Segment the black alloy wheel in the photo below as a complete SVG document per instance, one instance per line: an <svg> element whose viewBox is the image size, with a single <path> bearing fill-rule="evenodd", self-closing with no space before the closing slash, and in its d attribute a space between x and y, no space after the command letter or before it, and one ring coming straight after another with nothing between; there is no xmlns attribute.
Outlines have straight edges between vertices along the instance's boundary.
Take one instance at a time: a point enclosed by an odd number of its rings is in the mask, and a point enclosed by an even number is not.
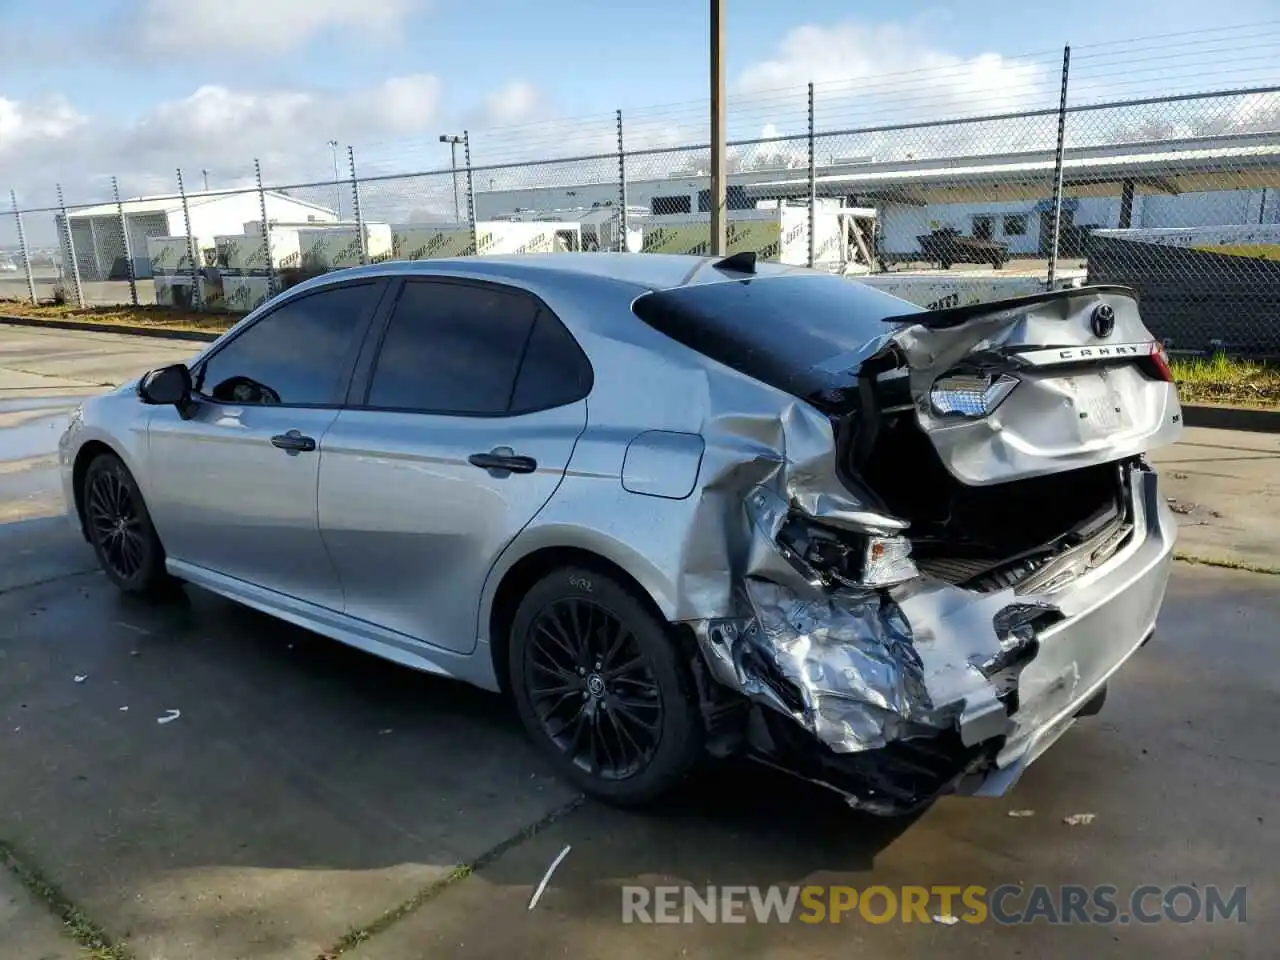
<svg viewBox="0 0 1280 960"><path fill-rule="evenodd" d="M641 806L656 800L683 779L703 756L704 729L686 650L675 630L636 586L596 569L565 567L551 571L528 590L512 617L507 655L507 681L526 731L561 776L592 797L621 807Z"/></svg>
<svg viewBox="0 0 1280 960"><path fill-rule="evenodd" d="M123 462L113 454L103 453L91 462L84 476L80 503L84 528L105 573L124 592L162 597L178 582L165 571L165 553L153 526L138 485Z"/></svg>
<svg viewBox="0 0 1280 960"><path fill-rule="evenodd" d="M612 612L591 600L565 597L544 608L533 621L530 640L525 647L529 696L546 736L577 766L592 775L608 780L622 780L643 768L652 759L662 731L663 703L660 688L634 637Z"/></svg>
<svg viewBox="0 0 1280 960"><path fill-rule="evenodd" d="M129 581L136 577L143 565L146 550L139 508L118 469L102 469L93 471L86 488L86 515L94 542L99 548L100 559L107 571L121 580Z"/></svg>

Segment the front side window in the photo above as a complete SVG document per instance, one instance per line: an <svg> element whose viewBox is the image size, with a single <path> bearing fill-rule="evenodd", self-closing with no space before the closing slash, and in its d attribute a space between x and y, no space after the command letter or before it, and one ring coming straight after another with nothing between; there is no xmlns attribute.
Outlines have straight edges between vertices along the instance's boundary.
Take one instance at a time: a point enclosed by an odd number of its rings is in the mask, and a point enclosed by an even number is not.
<svg viewBox="0 0 1280 960"><path fill-rule="evenodd" d="M242 404L322 405L336 403L340 399L342 370L363 313L371 304L375 283L366 283L326 289L289 301L253 324L202 364L195 384L197 392L215 401Z"/></svg>

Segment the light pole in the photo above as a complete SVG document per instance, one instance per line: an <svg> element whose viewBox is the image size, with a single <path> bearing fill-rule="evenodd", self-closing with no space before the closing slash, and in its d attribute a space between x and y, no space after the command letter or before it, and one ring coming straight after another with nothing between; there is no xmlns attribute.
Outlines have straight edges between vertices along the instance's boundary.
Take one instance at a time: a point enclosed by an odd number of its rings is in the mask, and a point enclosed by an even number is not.
<svg viewBox="0 0 1280 960"><path fill-rule="evenodd" d="M209 188L208 185L208 169L202 169L203 183L203 189L207 192Z"/></svg>
<svg viewBox="0 0 1280 960"><path fill-rule="evenodd" d="M725 34L724 0L710 0L710 96L711 110L710 235L711 253L716 256L726 256L726 143L724 38Z"/></svg>
<svg viewBox="0 0 1280 960"><path fill-rule="evenodd" d="M451 165L455 211L455 222L460 222L460 213L458 191L456 156L456 146L464 142L464 137L453 135L439 135L439 142L450 144L451 152Z"/></svg>
<svg viewBox="0 0 1280 960"><path fill-rule="evenodd" d="M338 169L338 140L331 139L326 142L331 149L333 178L335 189L336 213L339 220L342 218L342 208L340 179Z"/></svg>

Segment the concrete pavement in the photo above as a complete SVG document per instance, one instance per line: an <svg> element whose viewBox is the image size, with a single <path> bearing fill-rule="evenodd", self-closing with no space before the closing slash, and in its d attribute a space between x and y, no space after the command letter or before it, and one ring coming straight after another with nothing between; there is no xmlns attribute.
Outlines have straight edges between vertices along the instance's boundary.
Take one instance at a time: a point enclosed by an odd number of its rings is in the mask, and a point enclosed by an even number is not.
<svg viewBox="0 0 1280 960"><path fill-rule="evenodd" d="M1280 597L1270 576L1178 566L1157 636L1118 676L1101 716L1081 722L1036 763L1008 797L997 800L945 799L913 822L856 817L828 796L752 771L731 771L708 780L679 805L660 814L627 814L590 806L534 838L355 952L363 960L409 960L429 956L618 958L678 957L769 958L895 958L935 955L988 960L992 957L1261 957L1280 933L1274 858L1280 850L1280 825L1275 814L1280 772L1273 745L1280 731L1273 623L1280 614ZM922 923L869 924L856 913L837 924L695 923L623 925L621 886L679 884L706 885L922 885L1116 885L1122 901L1141 884L1247 885L1247 925L1219 922L1050 926L1044 921L1016 926ZM527 907L539 881L564 846L572 846L534 910ZM1068 826L1063 818L1085 812L1097 815L1088 825Z"/></svg>
<svg viewBox="0 0 1280 960"><path fill-rule="evenodd" d="M961 956L1264 956L1278 935L1274 858L1280 850L1277 678L1273 639L1280 603L1273 577L1179 565L1157 637L1120 674L1102 715L1076 725L1002 801L946 800L912 821L860 817L817 788L739 765L716 766L658 812L625 814L586 804L555 820L576 799L530 752L508 707L496 697L396 668L191 588L182 602L157 607L130 602L111 589L63 518L50 454L66 410L82 393L194 353L192 344L0 327L0 504L0 651L0 835L133 956L312 960L337 945L366 960L425 957L912 956L943 950ZM1248 884L1248 922L1050 927L955 924L694 924L623 926L620 887L677 884L1116 884L1123 892L1143 883ZM1279 567L1270 523L1274 440L1188 431L1186 442L1158 457L1183 516L1183 550L1250 543L1248 556ZM0 957L79 956L47 908L0 870ZM571 846L532 912L527 903L551 862ZM1063 816L1096 813L1092 824L1068 827ZM478 862L476 874L462 878L457 867Z"/></svg>
<svg viewBox="0 0 1280 960"><path fill-rule="evenodd" d="M76 960L84 955L75 942L68 937L61 922L9 871L0 868L0 956L25 960Z"/></svg>
<svg viewBox="0 0 1280 960"><path fill-rule="evenodd" d="M51 330L0 324L0 522L30 517L56 515L63 511L62 495L56 469L56 445L71 410L85 397L129 380L156 366L186 360L199 350L199 344L132 337L106 333Z"/></svg>
<svg viewBox="0 0 1280 960"><path fill-rule="evenodd" d="M1204 428L1187 428L1179 444L1153 452L1151 460L1160 471L1163 489L1179 519L1179 554L1280 570L1280 435Z"/></svg>

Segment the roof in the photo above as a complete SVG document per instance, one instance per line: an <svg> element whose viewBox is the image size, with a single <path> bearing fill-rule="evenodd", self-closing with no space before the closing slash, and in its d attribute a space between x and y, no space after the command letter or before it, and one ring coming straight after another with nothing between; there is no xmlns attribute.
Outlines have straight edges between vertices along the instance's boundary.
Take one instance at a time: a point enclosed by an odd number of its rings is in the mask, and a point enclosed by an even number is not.
<svg viewBox="0 0 1280 960"><path fill-rule="evenodd" d="M182 196L162 195L122 200L120 205L126 214L174 213L182 211ZM197 191L186 194L186 201L189 208L202 206L249 192L245 190L235 191ZM115 201L88 207L67 210L71 220L104 216L119 216L119 211ZM266 190L265 195L299 206L323 212L330 215L334 213L331 209L278 191Z"/></svg>
<svg viewBox="0 0 1280 960"><path fill-rule="evenodd" d="M1280 186L1280 145L1273 131L1067 148L1064 158L1064 184L1071 193L1081 196L1115 196L1125 180L1134 180L1137 192L1173 193ZM873 162L863 160L816 164L818 196L849 196L913 204L1040 199L1052 192L1055 150L1047 150ZM748 197L759 199L809 196L806 169L747 170L729 175L728 183L743 187ZM504 195L518 196L527 211L529 195L561 196L567 191L604 189L600 183L565 183L553 186L477 191L477 202L491 202ZM706 175L684 174L629 182L633 190L668 188L683 193L694 183L707 185Z"/></svg>
<svg viewBox="0 0 1280 960"><path fill-rule="evenodd" d="M1187 192L1280 186L1280 148L1275 132L1069 149L1063 159L1063 186L1077 196L1114 196L1123 182L1132 181L1137 192L1175 194ZM1040 198L1051 188L1056 163L1052 150L1015 154L861 165L843 172L820 174L814 179L818 195L850 195L921 205L932 202L995 201ZM808 196L808 177L754 181L745 188L750 197Z"/></svg>
<svg viewBox="0 0 1280 960"><path fill-rule="evenodd" d="M689 285L744 278L745 274L718 270L713 265L723 258L675 254L571 252L497 256L445 258L408 261L391 261L327 273L290 290L363 275L451 275L533 282L560 279L587 279L620 284L634 288L637 293ZM830 276L824 272L765 261L757 261L755 277L797 275Z"/></svg>

